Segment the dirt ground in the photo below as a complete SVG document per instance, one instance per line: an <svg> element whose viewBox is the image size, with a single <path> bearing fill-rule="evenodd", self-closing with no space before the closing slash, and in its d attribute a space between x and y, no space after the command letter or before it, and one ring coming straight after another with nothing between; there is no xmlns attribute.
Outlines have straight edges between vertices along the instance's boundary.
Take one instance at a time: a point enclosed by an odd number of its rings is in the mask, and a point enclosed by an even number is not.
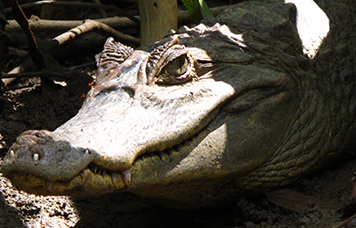
<svg viewBox="0 0 356 228"><path fill-rule="evenodd" d="M350 195L354 184L352 179L356 165L356 161L350 152L350 158L311 176L306 177L288 187L300 193L310 196L308 203L308 209L302 212L296 212L274 205L264 196L253 198L241 198L221 207L198 211L186 211L164 208L145 199L129 194L113 195L85 198L38 196L33 195L14 189L9 181L0 172L0 227L74 227L78 228L131 227L205 227L209 228L246 227L250 228L265 227L331 227L354 213L354 206L345 207L350 201ZM80 82L90 81L90 70L83 70L84 74L78 73L66 86L59 90L43 89L38 85L38 78L19 82L15 84L24 88L8 90L1 99L0 126L0 154L2 159L10 145L14 142L16 136L26 129L46 129L53 130L74 115L80 107L83 99L79 96L89 90L85 83L82 87L72 86ZM317 204L318 199L327 202L325 207ZM352 220L347 227L356 227ZM292 206L293 210L299 207Z"/></svg>
<svg viewBox="0 0 356 228"><path fill-rule="evenodd" d="M281 194L273 197L269 194L269 199L264 195L253 198L241 198L231 201L230 204L204 210L192 211L187 211L165 208L150 201L128 193L85 198L42 196L37 196L16 190L7 179L0 174L0 228L21 228L60 227L91 228L109 228L118 227L122 228L177 227L231 228L235 227L258 228L274 227L279 228L292 227L356 227L356 220L351 220L342 226L334 226L356 213L356 206L351 202L350 197L355 181L352 180L356 166L356 156L350 150L348 158L314 174L301 179L287 188L304 195L297 195L297 200L289 193L280 199ZM64 87L60 89L50 89L39 86L39 79L35 78L18 81L7 87L0 96L0 165L8 149L20 133L28 129L44 129L53 130L75 115L84 100L80 97L89 89L88 84L95 70L95 65L88 68L78 68L78 73L74 74ZM290 204L290 210L275 204L284 204L287 202L291 203L299 202L299 204ZM303 202L308 208L302 210Z"/></svg>

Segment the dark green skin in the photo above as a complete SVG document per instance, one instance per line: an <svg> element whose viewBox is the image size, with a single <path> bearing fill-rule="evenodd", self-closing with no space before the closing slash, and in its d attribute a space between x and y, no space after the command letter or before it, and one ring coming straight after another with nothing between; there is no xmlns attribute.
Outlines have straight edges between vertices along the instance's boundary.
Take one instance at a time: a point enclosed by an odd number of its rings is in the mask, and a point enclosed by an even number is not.
<svg viewBox="0 0 356 228"><path fill-rule="evenodd" d="M192 29L184 28L154 44L135 51L109 39L98 61L99 65L97 83L89 93L83 106L77 115L53 132L45 131L28 131L20 135L4 159L2 171L16 187L37 194L84 196L126 191L151 198L171 207L196 208L210 206L225 202L243 194L260 192L285 185L306 174L321 168L342 155L343 151L354 142L356 109L355 72L355 4L353 0L345 0L343 4L318 2L330 20L330 31L319 48L305 52L296 25L296 7L291 4L248 2L229 10L210 22ZM185 58L188 64L182 67Z"/></svg>

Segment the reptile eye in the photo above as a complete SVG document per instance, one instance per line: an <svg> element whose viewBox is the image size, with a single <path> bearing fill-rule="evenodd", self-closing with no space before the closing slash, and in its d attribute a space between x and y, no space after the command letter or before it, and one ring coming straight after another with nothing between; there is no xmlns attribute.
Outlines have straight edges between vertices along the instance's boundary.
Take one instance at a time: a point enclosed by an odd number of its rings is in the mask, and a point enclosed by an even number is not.
<svg viewBox="0 0 356 228"><path fill-rule="evenodd" d="M183 74L187 71L188 66L188 62L186 57L184 56L180 56L169 63L162 69L161 76L162 74L174 76L179 76Z"/></svg>
<svg viewBox="0 0 356 228"><path fill-rule="evenodd" d="M151 53L147 61L146 69L147 79L146 83L149 85L153 83L160 84L168 85L181 84L191 80L197 77L195 70L195 60L184 45L179 45L179 36L173 36L170 41L156 47Z"/></svg>
<svg viewBox="0 0 356 228"><path fill-rule="evenodd" d="M178 57L168 63L161 70L157 75L154 81L158 84L180 84L185 82L195 77L195 73L194 66L192 59L188 54L186 54Z"/></svg>

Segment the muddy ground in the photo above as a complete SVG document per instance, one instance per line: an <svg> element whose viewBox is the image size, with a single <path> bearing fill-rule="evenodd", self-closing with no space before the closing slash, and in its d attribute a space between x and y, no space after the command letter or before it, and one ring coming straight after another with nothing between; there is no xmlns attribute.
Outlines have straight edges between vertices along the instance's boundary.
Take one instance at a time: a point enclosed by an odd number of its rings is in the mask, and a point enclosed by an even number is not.
<svg viewBox="0 0 356 228"><path fill-rule="evenodd" d="M122 227L206 227L210 228L241 227L331 227L353 213L353 207L347 205L350 201L350 195L354 183L352 179L356 166L356 161L350 151L350 158L345 161L340 162L315 174L302 179L288 188L312 197L308 198L308 209L302 212L296 212L277 206L269 201L264 195L254 198L241 198L233 201L228 205L201 211L183 211L164 208L149 201L130 194L112 195L84 198L41 196L36 196L14 189L9 181L0 173L0 187L1 191L0 204L0 227L83 227L87 228ZM67 86L60 89L42 88L39 84L39 79L22 80L12 85L14 89L8 88L1 99L0 126L0 154L2 159L18 134L27 129L46 129L53 130L74 115L80 107L83 100L80 96L88 90L87 83L95 71L93 66L73 75L73 80L68 80ZM317 205L317 199L321 199L325 204ZM298 206L291 207L298 210ZM348 227L353 227L351 222ZM77 85L82 82L82 86ZM15 89L19 86L23 88Z"/></svg>

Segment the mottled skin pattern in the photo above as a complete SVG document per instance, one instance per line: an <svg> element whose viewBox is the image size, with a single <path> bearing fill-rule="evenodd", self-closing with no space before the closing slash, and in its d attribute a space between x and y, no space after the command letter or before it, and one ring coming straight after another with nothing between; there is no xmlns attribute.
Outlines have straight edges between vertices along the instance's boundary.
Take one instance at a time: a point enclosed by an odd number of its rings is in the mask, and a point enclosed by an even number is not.
<svg viewBox="0 0 356 228"><path fill-rule="evenodd" d="M293 4L250 2L245 2L221 15L212 21L193 28L183 28L152 45L135 51L110 39L106 43L104 50L98 58L98 76L96 84L89 93L82 108L75 117L54 131L29 131L21 134L10 149L3 162L2 171L16 187L32 193L41 194L84 196L126 191L151 198L171 207L199 208L225 202L242 194L258 192L286 185L299 177L322 167L341 156L343 150L354 143L356 107L355 84L355 4L353 0L346 0L342 3L317 1L330 20L330 31L324 39L320 34L321 46L315 44L313 50L307 48L306 40L298 35L304 29L313 32L310 26L296 27L296 8Z"/></svg>

